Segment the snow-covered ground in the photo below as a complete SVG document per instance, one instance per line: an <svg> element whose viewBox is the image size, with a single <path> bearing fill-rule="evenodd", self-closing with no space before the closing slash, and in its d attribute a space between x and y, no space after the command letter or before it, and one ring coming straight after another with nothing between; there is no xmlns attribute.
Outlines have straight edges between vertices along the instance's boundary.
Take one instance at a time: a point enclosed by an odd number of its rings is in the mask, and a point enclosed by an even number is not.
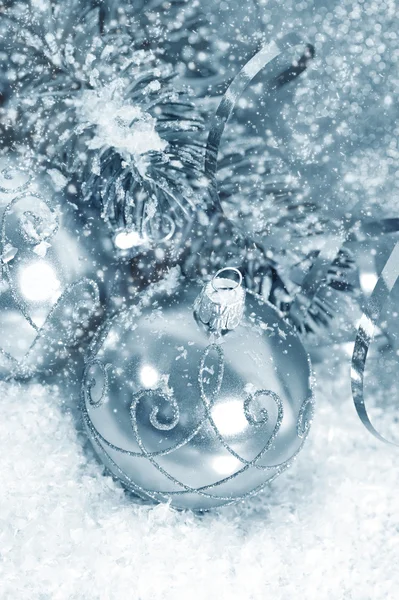
<svg viewBox="0 0 399 600"><path fill-rule="evenodd" d="M216 599L325 600L395 600L399 583L399 517L397 452L374 440L360 424L350 400L348 363L331 375L331 364L318 367L317 413L307 445L293 467L257 498L240 505L197 516L189 512L177 512L164 505L153 507L136 505L111 478L104 475L79 429L76 411L67 411L59 393L50 386L1 384L0 456L0 598L16 600L25 599L97 599L170 600L202 598ZM384 418L387 422L392 416L388 411Z"/></svg>

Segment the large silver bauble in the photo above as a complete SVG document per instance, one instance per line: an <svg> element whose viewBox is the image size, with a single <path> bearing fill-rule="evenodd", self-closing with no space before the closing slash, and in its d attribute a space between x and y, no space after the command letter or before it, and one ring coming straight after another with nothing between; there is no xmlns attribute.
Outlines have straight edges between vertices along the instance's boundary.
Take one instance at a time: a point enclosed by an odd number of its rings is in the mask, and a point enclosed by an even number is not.
<svg viewBox="0 0 399 600"><path fill-rule="evenodd" d="M56 370L76 353L82 353L89 338L88 334L100 316L102 302L109 299L111 285L107 284L113 278L112 245L104 223L90 211L90 206L84 213L68 198L67 192L57 195L44 177L37 178L14 157L7 157L0 165L0 378L26 377L38 372L49 373Z"/></svg>
<svg viewBox="0 0 399 600"><path fill-rule="evenodd" d="M247 292L243 315L239 305L245 292L227 307L213 302L209 286L201 292L201 284L180 277L173 286L169 280L142 295L139 302L110 320L98 333L88 357L82 387L82 411L88 434L101 460L124 485L139 496L161 502L170 501L174 507L202 510L238 501L255 494L291 464L304 443L313 414L310 362L295 331L272 305L253 293Z"/></svg>

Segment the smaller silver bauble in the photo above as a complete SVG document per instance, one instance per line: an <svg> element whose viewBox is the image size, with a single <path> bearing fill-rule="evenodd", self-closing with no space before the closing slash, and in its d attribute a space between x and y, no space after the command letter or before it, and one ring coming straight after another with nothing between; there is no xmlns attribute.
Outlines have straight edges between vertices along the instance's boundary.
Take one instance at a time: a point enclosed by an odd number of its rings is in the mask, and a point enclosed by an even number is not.
<svg viewBox="0 0 399 600"><path fill-rule="evenodd" d="M33 177L31 166L14 156L8 156L0 164L0 378L27 377L39 372L51 373L71 359L74 352L82 354L88 341L91 328L98 326L103 303L109 302L116 266L113 262L113 251L105 223L88 207L84 214L70 199L74 197L66 191L56 194L48 177Z"/></svg>
<svg viewBox="0 0 399 600"><path fill-rule="evenodd" d="M227 275L215 278L202 289L199 283L177 276L173 281L173 272L170 277L142 294L138 303L123 311L105 324L94 340L88 357L82 385L82 411L88 434L101 460L124 485L140 496L161 502L170 501L174 507L201 510L234 502L255 494L289 466L302 447L312 419L313 405L310 364L306 353L295 331L270 303L241 287L241 282L232 281Z"/></svg>

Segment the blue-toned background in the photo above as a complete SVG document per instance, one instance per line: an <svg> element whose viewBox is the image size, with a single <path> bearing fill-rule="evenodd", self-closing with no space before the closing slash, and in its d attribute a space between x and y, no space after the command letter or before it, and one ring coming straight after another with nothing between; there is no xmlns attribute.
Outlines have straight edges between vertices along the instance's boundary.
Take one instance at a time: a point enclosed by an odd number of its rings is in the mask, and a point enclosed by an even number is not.
<svg viewBox="0 0 399 600"><path fill-rule="evenodd" d="M376 442L365 430L355 414L350 393L349 354L330 355L316 368L318 407L309 442L290 471L252 501L198 517L190 513L177 513L165 506L153 508L135 505L110 477L105 477L70 416L65 414L61 394L50 386L0 384L0 598L16 600L118 599L149 600L233 599L242 600L393 600L399 596L399 517L397 452ZM316 59L299 81L285 89L279 102L266 113L277 138L293 165L297 164L303 184L332 211L354 206L359 199L370 206L370 216L398 216L399 160L398 138L399 34L399 4L394 0L358 0L294 1L202 0L203 4L223 12L222 24L232 39L244 36L243 47L256 49L260 39L268 40L294 29L315 45ZM374 413L387 432L394 427L397 370L376 372L373 388L377 406Z"/></svg>

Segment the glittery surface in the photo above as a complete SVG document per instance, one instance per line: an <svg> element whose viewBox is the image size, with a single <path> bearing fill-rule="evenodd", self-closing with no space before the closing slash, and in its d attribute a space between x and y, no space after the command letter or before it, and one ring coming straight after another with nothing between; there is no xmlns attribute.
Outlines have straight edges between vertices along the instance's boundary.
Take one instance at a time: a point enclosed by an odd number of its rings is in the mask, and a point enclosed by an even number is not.
<svg viewBox="0 0 399 600"><path fill-rule="evenodd" d="M164 505L153 508L132 503L120 486L102 472L82 434L76 431L73 412L69 415L61 408L63 399L50 387L5 385L1 386L2 417L0 424L0 537L1 543L0 598L114 599L169 600L196 598L285 600L301 597L312 600L379 600L395 598L397 593L399 548L396 533L399 516L397 493L399 475L394 466L395 452L375 440L364 430L350 402L349 361L340 370L327 363L316 373L322 383L316 393L318 408L308 443L294 466L258 496L244 503L197 516L189 512L177 512ZM382 419L388 422L393 414L389 411Z"/></svg>
<svg viewBox="0 0 399 600"><path fill-rule="evenodd" d="M181 278L173 295L157 289L148 303L149 290L139 305L118 313L93 339L93 352L88 355L82 385L82 416L89 436L104 465L134 493L143 498L170 503L174 508L203 510L240 501L256 494L290 466L303 447L313 414L312 376L308 357L296 333L272 306L248 291L242 317L234 330L218 336L218 331L209 336L208 328L194 318L193 310L196 300L209 287ZM226 285L230 280L216 279Z"/></svg>

